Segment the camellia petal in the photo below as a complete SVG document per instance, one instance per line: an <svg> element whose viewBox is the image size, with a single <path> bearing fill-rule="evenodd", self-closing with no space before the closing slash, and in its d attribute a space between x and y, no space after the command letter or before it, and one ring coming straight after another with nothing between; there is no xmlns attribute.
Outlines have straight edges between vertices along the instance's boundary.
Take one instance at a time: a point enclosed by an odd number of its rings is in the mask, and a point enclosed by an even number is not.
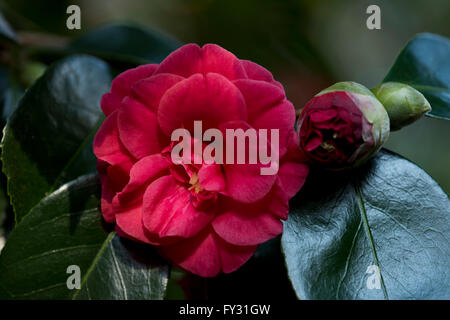
<svg viewBox="0 0 450 320"><path fill-rule="evenodd" d="M157 64L149 64L147 65L143 65L126 71L120 74L113 80L110 92L105 94L102 98L101 102L101 106L102 110L106 116L110 115L113 112L118 109L123 98L129 95L131 87L138 80L146 78L152 75L157 68Z"/></svg>
<svg viewBox="0 0 450 320"><path fill-rule="evenodd" d="M258 246L238 246L232 245L227 242L222 240L219 236L215 237L219 251L222 267L222 271L225 273L230 273L238 269L252 257Z"/></svg>
<svg viewBox="0 0 450 320"><path fill-rule="evenodd" d="M107 162L99 161L97 167L102 185L101 202L101 210L105 221L110 222L115 222L115 211L113 207L113 200L117 195L118 192L123 189L123 188L128 181L128 173L125 169L118 165L109 165Z"/></svg>
<svg viewBox="0 0 450 320"><path fill-rule="evenodd" d="M178 83L166 92L161 100L158 112L158 121L160 126L166 135L170 136L175 129L184 127L191 129L195 120L201 120L203 125L203 130L210 128L218 128L219 123L230 120L246 120L247 116L246 105L243 97L240 91L231 82L221 75L214 73L209 73L206 75L196 74L185 80Z"/></svg>
<svg viewBox="0 0 450 320"><path fill-rule="evenodd" d="M118 199L121 203L126 204L142 198L148 184L164 175L168 175L171 164L170 160L160 154L155 154L146 157L136 162L130 171L129 176L130 176L129 181L118 195Z"/></svg>
<svg viewBox="0 0 450 320"><path fill-rule="evenodd" d="M285 100L280 103L274 106L265 112L261 113L258 117L251 122L251 125L256 129L274 129L279 130L279 157L283 157L287 150L288 143L295 123L295 111L294 107L291 102ZM270 134L268 136L270 139Z"/></svg>
<svg viewBox="0 0 450 320"><path fill-rule="evenodd" d="M223 239L229 243L236 245L257 245L275 237L281 233L283 229L283 226L279 218L264 210L265 209L258 206L246 205L228 205L225 212L221 214L213 220L212 225L216 233Z"/></svg>
<svg viewBox="0 0 450 320"><path fill-rule="evenodd" d="M136 159L140 159L146 156L160 152L162 148L170 143L170 139L162 133L158 125L156 114L144 105L132 98L128 97L124 99L122 107L118 111L118 126L120 138L123 144L127 149Z"/></svg>
<svg viewBox="0 0 450 320"><path fill-rule="evenodd" d="M240 90L243 95L246 102L248 114L248 122L250 123L259 117L262 113L266 112L283 101L285 97L284 91L280 88L268 82L249 79L240 79L233 82L236 87Z"/></svg>
<svg viewBox="0 0 450 320"><path fill-rule="evenodd" d="M198 170L198 175L200 186L206 190L211 191L222 192L226 190L226 183L222 167L221 165L214 163L212 164L204 165Z"/></svg>
<svg viewBox="0 0 450 320"><path fill-rule="evenodd" d="M249 79L258 80L264 81L272 84L278 87L284 91L283 86L279 82L274 80L272 73L265 68L251 61L247 60L241 60L241 63L245 70Z"/></svg>
<svg viewBox="0 0 450 320"><path fill-rule="evenodd" d="M132 157L124 147L121 142L119 138L119 131L117 125L117 118L118 112L116 111L107 117L99 129L94 139L93 146L93 150L98 159L109 163L110 164L125 164L129 167L132 161Z"/></svg>
<svg viewBox="0 0 450 320"><path fill-rule="evenodd" d="M134 206L125 208L120 212L116 212L116 223L118 228L120 228L120 233L124 236L130 238L135 239L139 241L151 244L158 244L151 240L151 238L147 236L142 220L142 205L136 205Z"/></svg>
<svg viewBox="0 0 450 320"><path fill-rule="evenodd" d="M154 112L156 113L158 109L161 99L165 92L177 83L185 79L186 78L173 74L164 73L160 74L157 74L151 77L138 81L132 88L132 96L144 104Z"/></svg>
<svg viewBox="0 0 450 320"><path fill-rule="evenodd" d="M210 73L217 73L222 75L231 80L245 78L247 77L245 70L241 64L241 61L235 57L232 53L214 44L208 44L202 47L202 48L195 44L188 44L171 53L160 65L155 73L170 73L182 76L183 77L189 77L194 74L199 73L205 74Z"/></svg>
<svg viewBox="0 0 450 320"><path fill-rule="evenodd" d="M161 248L162 253L171 260L184 269L201 276L206 277L211 277L215 276L221 271L228 273L237 269L245 263L253 254L258 246L235 246L227 243L219 238L211 228L207 228L195 237L171 246L166 246Z"/></svg>
<svg viewBox="0 0 450 320"><path fill-rule="evenodd" d="M111 91L123 98L124 97L129 95L132 86L138 81L142 79L150 77L155 71L159 66L156 64L149 64L145 65L142 65L132 69L127 70L116 77L113 81L111 87Z"/></svg>
<svg viewBox="0 0 450 320"><path fill-rule="evenodd" d="M122 97L115 93L110 92L103 95L100 102L101 108L103 112L105 115L109 115L115 111L119 108L123 97Z"/></svg>
<svg viewBox="0 0 450 320"><path fill-rule="evenodd" d="M179 184L170 176L166 176L158 179L149 185L144 195L143 206L143 221L146 229L151 233L157 234L161 238L165 237L176 236L188 238L193 236L202 230L211 220L214 216L214 212L204 212L193 207L190 201L190 192L185 188Z"/></svg>
<svg viewBox="0 0 450 320"><path fill-rule="evenodd" d="M237 160L237 154L240 152L246 152L247 156L249 153L258 154L259 142L255 144L245 142L248 149L238 148L238 143L235 138L234 148L235 146L233 165L227 162L223 165L227 187L227 194L232 198L237 201L245 203L253 203L263 198L271 189L276 179L276 175L261 175L261 168L270 166L268 165L263 165L258 162L252 164L248 161L240 165ZM236 130L240 129L245 132L252 127L244 121L228 121L220 125L220 128L225 138L227 129L231 129ZM225 146L225 153L230 151ZM275 165L278 167L278 163Z"/></svg>
<svg viewBox="0 0 450 320"><path fill-rule="evenodd" d="M235 55L217 45L213 44L207 44L202 47L202 56L203 66L202 73L218 73L230 80L237 79L246 78L247 76L246 72L239 59L237 59Z"/></svg>
<svg viewBox="0 0 450 320"><path fill-rule="evenodd" d="M280 178L283 190L289 198L292 198L301 188L305 182L309 172L309 168L306 164L302 163L292 162L288 162L281 165L278 173L278 177Z"/></svg>

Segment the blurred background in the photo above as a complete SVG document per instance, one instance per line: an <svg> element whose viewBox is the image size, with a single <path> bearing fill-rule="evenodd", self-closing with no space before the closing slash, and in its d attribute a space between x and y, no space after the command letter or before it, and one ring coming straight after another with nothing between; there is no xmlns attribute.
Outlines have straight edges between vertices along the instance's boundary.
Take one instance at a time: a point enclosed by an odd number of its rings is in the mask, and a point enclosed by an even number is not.
<svg viewBox="0 0 450 320"><path fill-rule="evenodd" d="M0 10L16 32L20 44L33 50L47 48L47 59L34 59L40 55L30 55L24 58L18 53L23 61L17 74L10 76L19 82L18 86L24 89L39 75L52 60L50 52L56 51L71 41L102 25L114 22L129 22L157 29L182 43L193 42L201 44L211 42L216 43L235 53L238 57L252 60L268 68L285 87L289 98L299 110L318 91L338 81L351 80L372 87L381 82L400 51L416 33L431 32L450 37L450 0L387 0L383 1L315 0L151 0L107 0L57 1L1 0ZM425 118L400 131L392 133L386 147L408 158L421 166L439 182L446 192L450 194L450 123L442 120ZM81 30L67 30L66 25L66 9L72 3L81 7ZM366 7L376 3L381 9L381 30L368 30L366 26ZM46 50L36 50L41 54Z"/></svg>

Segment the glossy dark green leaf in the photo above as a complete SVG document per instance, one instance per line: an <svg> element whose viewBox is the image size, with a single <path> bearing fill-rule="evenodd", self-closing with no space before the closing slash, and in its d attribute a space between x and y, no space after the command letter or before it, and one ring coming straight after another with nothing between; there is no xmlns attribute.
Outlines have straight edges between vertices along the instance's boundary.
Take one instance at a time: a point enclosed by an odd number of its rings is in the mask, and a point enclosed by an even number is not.
<svg viewBox="0 0 450 320"><path fill-rule="evenodd" d="M6 120L4 115L5 111L5 108L8 108L11 104L11 98L10 81L8 71L5 67L1 66L0 67L0 112L1 110L0 123L4 126Z"/></svg>
<svg viewBox="0 0 450 320"><path fill-rule="evenodd" d="M150 28L144 28L136 25L120 24L113 24L111 25L103 26L84 35L69 45L69 50L75 52L87 53L101 57L105 59L110 59L139 64L148 63L159 63L170 53L182 44L170 37Z"/></svg>
<svg viewBox="0 0 450 320"><path fill-rule="evenodd" d="M98 208L100 189L98 178L94 175L87 175L64 185L40 202L12 232L0 257L0 299L162 299L167 282L168 268L150 246L134 243L121 239L104 224ZM67 282L72 273L67 274L67 268L72 265L79 266L81 273L81 289L68 289Z"/></svg>
<svg viewBox="0 0 450 320"><path fill-rule="evenodd" d="M450 119L450 39L434 34L424 33L418 35L408 43L399 55L383 82L394 81L408 84L421 92L431 104L432 109L427 115L433 117L445 119Z"/></svg>
<svg viewBox="0 0 450 320"><path fill-rule="evenodd" d="M339 173L315 172L308 177L307 184L291 202L291 211L282 236L282 246L290 279L299 298L304 299L450 299L450 200L435 181L419 167L398 155L382 150L363 167L356 171ZM380 273L377 278L377 267Z"/></svg>
<svg viewBox="0 0 450 320"><path fill-rule="evenodd" d="M118 235L112 232L106 240L97 256L97 261L93 263L85 276L81 285L81 289L73 297L73 299L82 300L104 299L113 300L159 300L163 299L167 287L169 271L169 266L158 255L155 250L148 245L144 244L138 244L124 239L120 239Z"/></svg>
<svg viewBox="0 0 450 320"><path fill-rule="evenodd" d="M23 90L19 84L12 80L7 69L1 66L0 67L0 123L3 127L11 114L12 114L16 107L18 102L23 94Z"/></svg>
<svg viewBox="0 0 450 320"><path fill-rule="evenodd" d="M0 11L0 37L1 37L8 40L13 42L17 42L17 37L15 33L9 24L5 19L2 13Z"/></svg>
<svg viewBox="0 0 450 320"><path fill-rule="evenodd" d="M0 213L0 252L1 252L4 246L6 240L4 226L6 218L6 214L4 208L7 200L4 197L2 193L0 193L0 200L1 204Z"/></svg>
<svg viewBox="0 0 450 320"><path fill-rule="evenodd" d="M83 174L95 171L96 161L92 151L92 139L103 117L99 104L102 94L108 91L111 79L108 66L102 61L94 57L78 55L69 57L55 64L26 92L6 125L2 142L2 150L3 170L8 178L8 190L16 216L16 222L19 222L40 199L63 183L71 180Z"/></svg>

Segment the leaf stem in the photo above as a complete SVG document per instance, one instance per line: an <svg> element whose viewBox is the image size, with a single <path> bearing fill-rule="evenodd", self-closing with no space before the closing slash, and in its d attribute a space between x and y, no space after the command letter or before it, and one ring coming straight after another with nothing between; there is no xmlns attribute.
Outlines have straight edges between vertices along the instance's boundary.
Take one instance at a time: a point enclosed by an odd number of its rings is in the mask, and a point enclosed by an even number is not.
<svg viewBox="0 0 450 320"><path fill-rule="evenodd" d="M389 301L389 299L386 287L383 278L379 262L376 251L375 244L369 225L367 214L364 203L361 191L358 184L354 182L354 187L358 196L358 202L361 214L362 219L364 223L365 228L369 241L374 258L376 266L378 267L380 278L381 285L385 299Z"/></svg>
<svg viewBox="0 0 450 320"><path fill-rule="evenodd" d="M105 250L112 240L116 234L115 232L111 232L108 236L104 241L99 251L93 261L82 280L82 281L80 285L80 289L77 290L72 297L72 300L76 300L76 299L78 295L81 291L85 284L87 285L87 282L90 275Z"/></svg>

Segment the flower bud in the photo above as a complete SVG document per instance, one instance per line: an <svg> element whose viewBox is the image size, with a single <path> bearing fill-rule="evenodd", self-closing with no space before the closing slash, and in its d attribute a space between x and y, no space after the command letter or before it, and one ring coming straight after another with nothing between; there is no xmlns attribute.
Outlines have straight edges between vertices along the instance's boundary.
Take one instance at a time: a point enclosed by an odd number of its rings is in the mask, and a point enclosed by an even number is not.
<svg viewBox="0 0 450 320"><path fill-rule="evenodd" d="M387 111L390 119L390 130L397 130L419 119L422 115L431 110L431 106L423 94L410 86L402 83L392 82L386 82L371 90L383 105Z"/></svg>
<svg viewBox="0 0 450 320"><path fill-rule="evenodd" d="M312 163L318 164L330 169L342 169L359 166L366 161L379 150L389 136L389 117L383 106L370 90L363 86L354 82L340 82L322 91L309 101L303 109L299 117L297 125L301 149Z"/></svg>

